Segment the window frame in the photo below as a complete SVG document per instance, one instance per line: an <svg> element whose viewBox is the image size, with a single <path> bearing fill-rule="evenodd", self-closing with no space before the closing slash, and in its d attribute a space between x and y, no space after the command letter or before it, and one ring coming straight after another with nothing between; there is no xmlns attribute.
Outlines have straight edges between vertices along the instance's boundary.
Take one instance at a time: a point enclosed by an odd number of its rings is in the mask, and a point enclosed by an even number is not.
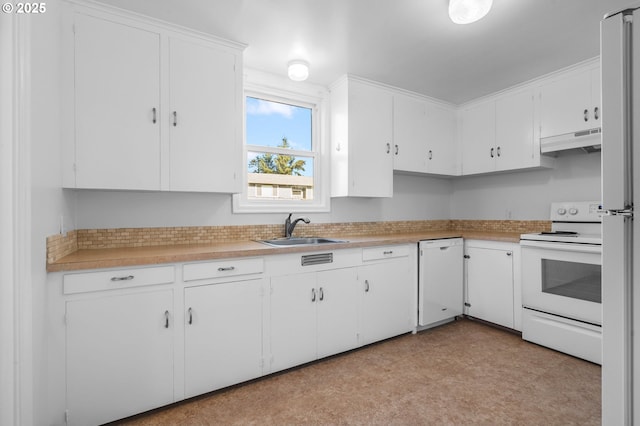
<svg viewBox="0 0 640 426"><path fill-rule="evenodd" d="M294 87L289 81L281 80L276 77L276 81L268 84L263 76L259 82L245 81L242 102L243 119L242 158L242 193L233 194L233 213L277 213L300 212L330 212L330 193L329 166L327 146L327 115L326 111L328 94L326 89L313 85L298 82ZM313 158L313 199L308 201L282 200L257 200L248 198L248 167L247 156L248 152L262 153L266 152ZM252 97L311 109L311 151L286 149L251 145L246 144L246 97Z"/></svg>

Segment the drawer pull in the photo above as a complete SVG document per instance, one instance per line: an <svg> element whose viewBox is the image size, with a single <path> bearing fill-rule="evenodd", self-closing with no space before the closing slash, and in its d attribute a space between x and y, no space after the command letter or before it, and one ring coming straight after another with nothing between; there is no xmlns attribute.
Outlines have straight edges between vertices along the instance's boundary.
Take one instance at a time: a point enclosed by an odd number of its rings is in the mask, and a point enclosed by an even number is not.
<svg viewBox="0 0 640 426"><path fill-rule="evenodd" d="M129 276L117 277L113 277L110 279L112 282L123 281L127 281L135 279L133 275L127 275Z"/></svg>
<svg viewBox="0 0 640 426"><path fill-rule="evenodd" d="M389 255L393 254L393 253L392 249L391 251L385 251L384 250L383 255Z"/></svg>
<svg viewBox="0 0 640 426"><path fill-rule="evenodd" d="M218 270L220 272L231 271L235 270L235 267L233 266L229 266L231 267L219 267Z"/></svg>

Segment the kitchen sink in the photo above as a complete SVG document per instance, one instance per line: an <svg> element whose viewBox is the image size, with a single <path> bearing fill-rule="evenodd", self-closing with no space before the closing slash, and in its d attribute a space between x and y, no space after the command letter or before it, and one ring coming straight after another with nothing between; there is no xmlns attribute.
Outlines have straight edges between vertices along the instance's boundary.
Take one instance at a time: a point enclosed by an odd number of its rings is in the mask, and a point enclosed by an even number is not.
<svg viewBox="0 0 640 426"><path fill-rule="evenodd" d="M326 238L316 237L294 237L292 238L285 238L266 240L260 240L259 242L275 247L303 246L320 245L327 244L345 243L349 241Z"/></svg>

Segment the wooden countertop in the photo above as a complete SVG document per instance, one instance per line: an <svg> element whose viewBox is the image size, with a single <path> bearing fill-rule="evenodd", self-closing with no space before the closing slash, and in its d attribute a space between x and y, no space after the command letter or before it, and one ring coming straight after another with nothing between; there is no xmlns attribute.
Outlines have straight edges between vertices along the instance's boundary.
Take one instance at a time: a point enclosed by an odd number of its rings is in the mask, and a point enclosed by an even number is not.
<svg viewBox="0 0 640 426"><path fill-rule="evenodd" d="M351 236L334 237L349 241L347 243L325 244L318 246L274 247L254 241L238 241L204 245L181 245L101 249L91 249L79 250L52 263L47 264L47 271L52 272L123 267L168 263L186 262L239 257L261 256L279 254L364 247L391 244L416 243L422 240L462 237L464 238L519 243L520 234L516 233L461 231L435 231L430 232L389 235Z"/></svg>

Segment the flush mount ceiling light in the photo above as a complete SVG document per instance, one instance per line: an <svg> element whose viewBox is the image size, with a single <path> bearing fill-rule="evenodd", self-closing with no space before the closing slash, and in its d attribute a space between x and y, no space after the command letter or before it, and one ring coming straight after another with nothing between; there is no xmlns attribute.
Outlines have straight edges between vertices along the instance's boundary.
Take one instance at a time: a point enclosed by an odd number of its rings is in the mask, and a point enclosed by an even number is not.
<svg viewBox="0 0 640 426"><path fill-rule="evenodd" d="M309 74L309 65L306 61L300 60L295 60L288 63L288 76L291 80L296 81L303 81L307 79Z"/></svg>
<svg viewBox="0 0 640 426"><path fill-rule="evenodd" d="M466 24L474 22L484 17L489 11L491 9L493 0L449 0L449 15L452 21L457 24Z"/></svg>

